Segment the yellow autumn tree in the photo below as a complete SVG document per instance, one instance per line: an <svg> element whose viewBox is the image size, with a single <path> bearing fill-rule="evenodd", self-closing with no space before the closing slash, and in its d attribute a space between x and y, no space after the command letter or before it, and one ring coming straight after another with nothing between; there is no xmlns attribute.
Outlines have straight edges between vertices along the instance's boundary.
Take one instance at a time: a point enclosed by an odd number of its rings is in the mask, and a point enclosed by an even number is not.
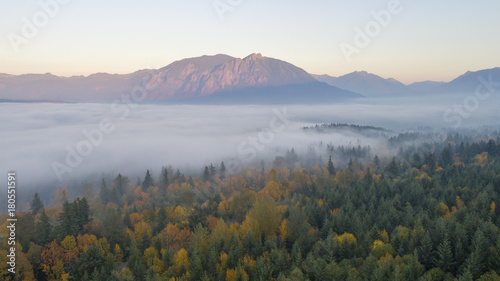
<svg viewBox="0 0 500 281"><path fill-rule="evenodd" d="M372 255L378 259L388 254L392 256L395 252L391 244L386 244L382 241L380 240L376 240L373 242L372 249Z"/></svg>
<svg viewBox="0 0 500 281"><path fill-rule="evenodd" d="M183 248L182 248L175 254L174 259L174 265L173 265L176 276L180 276L184 274L184 270L186 272L189 267L189 262L188 255L187 251Z"/></svg>
<svg viewBox="0 0 500 281"><path fill-rule="evenodd" d="M66 236L61 242L61 246L64 250L65 254L64 255L64 260L66 263L70 263L78 257L78 254L79 250L74 236Z"/></svg>
<svg viewBox="0 0 500 281"><path fill-rule="evenodd" d="M260 233L264 233L268 237L275 235L277 232L281 223L281 212L272 198L259 196L256 202L247 215L245 220L242 226L247 232L251 229L256 236L260 235Z"/></svg>

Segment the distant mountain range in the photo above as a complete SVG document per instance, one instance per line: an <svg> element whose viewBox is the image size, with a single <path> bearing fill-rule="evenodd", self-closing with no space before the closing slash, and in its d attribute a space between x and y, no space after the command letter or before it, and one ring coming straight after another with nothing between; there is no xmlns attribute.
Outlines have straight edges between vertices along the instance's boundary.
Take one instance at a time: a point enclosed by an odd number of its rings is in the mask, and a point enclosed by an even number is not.
<svg viewBox="0 0 500 281"><path fill-rule="evenodd" d="M25 101L34 100L46 100L72 102L112 102L128 95L135 95L141 97L141 101L148 102L192 103L312 103L333 102L345 99L363 97L360 94L338 88L316 80L304 70L284 61L265 57L259 54L252 54L242 59L223 55L205 56L180 60L158 70L143 70L124 75L99 73L86 76L60 77L49 74L29 74L16 76L0 74L0 99Z"/></svg>
<svg viewBox="0 0 500 281"><path fill-rule="evenodd" d="M334 102L366 96L415 95L461 92L473 92L479 83L478 76L488 80L489 75L500 81L500 68L468 72L448 83L428 81L406 85L392 78L387 79L364 71L358 71L338 77L323 75L312 75L300 68L281 60L265 57L259 54L252 54L242 59L221 54L210 56L204 56L179 60L159 69L153 70L146 69L123 75L116 74L98 73L85 76L59 77L49 73L20 75L0 74L0 102L13 101L31 102L36 101L65 102L110 102L129 99L135 95L141 96L141 102L158 103L315 103Z"/></svg>
<svg viewBox="0 0 500 281"><path fill-rule="evenodd" d="M318 80L339 88L362 94L366 96L379 96L402 95L421 95L430 94L435 95L453 93L474 93L475 89L481 82L478 77L483 77L486 81L491 74L495 81L500 81L500 67L483 70L473 72L469 71L457 78L447 83L443 82L430 81L418 82L408 85L406 85L392 78L387 79L364 71L357 71L338 77L334 77L327 75L311 75Z"/></svg>

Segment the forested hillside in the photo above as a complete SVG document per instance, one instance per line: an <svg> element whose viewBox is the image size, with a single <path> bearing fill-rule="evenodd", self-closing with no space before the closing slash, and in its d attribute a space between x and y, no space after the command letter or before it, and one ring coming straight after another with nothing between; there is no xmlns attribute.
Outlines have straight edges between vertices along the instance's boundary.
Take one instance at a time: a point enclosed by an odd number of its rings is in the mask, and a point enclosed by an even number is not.
<svg viewBox="0 0 500 281"><path fill-rule="evenodd" d="M323 160L310 166L304 165L303 157L292 150L273 162L245 168L237 173L230 173L223 163L208 165L199 176L185 176L181 171L162 168L162 175L152 175L148 170L139 183L120 173L111 181L102 178L97 196L86 184L69 191L60 188L51 202L43 202L38 194L32 199L31 210L17 214L17 255L16 280L312 280L500 280L500 143L498 138L450 136L445 141L403 145L404 141L417 140L421 135L406 134L389 139L398 152L392 156L367 148L342 149L324 146ZM12 280L6 269L7 239L2 239L0 254L0 280ZM2 214L2 238L7 236L7 216ZM340 152L351 159L346 165L337 160Z"/></svg>

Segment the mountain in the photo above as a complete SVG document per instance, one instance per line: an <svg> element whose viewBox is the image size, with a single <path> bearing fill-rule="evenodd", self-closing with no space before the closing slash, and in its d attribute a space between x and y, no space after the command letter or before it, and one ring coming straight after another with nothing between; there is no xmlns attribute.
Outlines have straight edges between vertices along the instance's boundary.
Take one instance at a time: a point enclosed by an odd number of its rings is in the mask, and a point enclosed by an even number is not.
<svg viewBox="0 0 500 281"><path fill-rule="evenodd" d="M293 102L313 102L320 103L326 101L331 102L339 99L361 97L359 94L337 88L318 81L304 70L284 61L276 59L264 57L260 54L252 54L242 59L220 54L219 55L190 58L177 61L157 70L142 70L129 74L120 75L116 74L98 73L87 76L60 77L50 74L30 74L14 76L6 75L0 75L0 99L29 101L36 100L48 100L72 102L111 102L125 95L130 95L134 91L146 89L145 102L186 102L193 103L200 102L209 103L218 102L222 103L231 102L259 103L276 102L280 99L282 103Z"/></svg>
<svg viewBox="0 0 500 281"><path fill-rule="evenodd" d="M437 86L437 90L441 92L451 93L455 92L466 93L475 93L477 87L483 84L482 80L483 81L490 81L490 77L494 85L492 86L500 90L496 84L500 83L500 67L496 67L496 68L481 70L473 72L469 71L449 82L438 87Z"/></svg>
<svg viewBox="0 0 500 281"><path fill-rule="evenodd" d="M333 77L326 75L315 75L314 77L318 80L329 84L336 87L354 92L360 93L367 96L372 96L394 94L400 94L406 92L406 86L402 83L392 78L386 79L376 75L363 71L357 71L338 77Z"/></svg>
<svg viewBox="0 0 500 281"><path fill-rule="evenodd" d="M219 92L223 92L253 87L278 86L316 82L314 78L303 70L286 62L279 60L270 58L266 58L259 54L253 54L242 59L228 57L220 58L220 55L210 57L206 56L198 58L188 59L175 62L159 70L151 79L163 82L150 93L157 99L176 98L185 98L207 96Z"/></svg>
<svg viewBox="0 0 500 281"><path fill-rule="evenodd" d="M409 85L407 87L409 90L415 93L430 92L436 91L437 88L447 83L443 82L429 81L424 81L422 82L416 82Z"/></svg>

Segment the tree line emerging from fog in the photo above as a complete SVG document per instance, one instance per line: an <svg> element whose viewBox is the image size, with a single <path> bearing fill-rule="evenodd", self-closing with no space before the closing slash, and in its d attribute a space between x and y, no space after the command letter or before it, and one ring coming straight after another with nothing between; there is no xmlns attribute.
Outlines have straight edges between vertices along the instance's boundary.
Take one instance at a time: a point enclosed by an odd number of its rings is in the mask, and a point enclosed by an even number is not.
<svg viewBox="0 0 500 281"><path fill-rule="evenodd" d="M98 194L92 195L90 185L81 187L71 201L67 189L58 189L49 208L36 193L32 201L31 209L17 214L17 265L15 278L8 273L6 264L7 248L6 239L2 239L0 251L0 280L11 280L290 280L500 280L500 140L490 136L463 137L457 134L438 142L424 142L399 147L394 156L378 156L376 151L361 147L349 149L324 146L324 160L311 167L301 167L301 157L292 150L266 167L265 163L230 174L223 163L207 165L200 175L187 177L179 171L163 168L161 174L154 177L149 170L139 182L132 184L126 176L119 174L112 181L102 180ZM392 138L389 142L395 146L418 137L410 134ZM335 161L340 149L350 160L345 164ZM7 215L2 215L2 237L6 236Z"/></svg>

